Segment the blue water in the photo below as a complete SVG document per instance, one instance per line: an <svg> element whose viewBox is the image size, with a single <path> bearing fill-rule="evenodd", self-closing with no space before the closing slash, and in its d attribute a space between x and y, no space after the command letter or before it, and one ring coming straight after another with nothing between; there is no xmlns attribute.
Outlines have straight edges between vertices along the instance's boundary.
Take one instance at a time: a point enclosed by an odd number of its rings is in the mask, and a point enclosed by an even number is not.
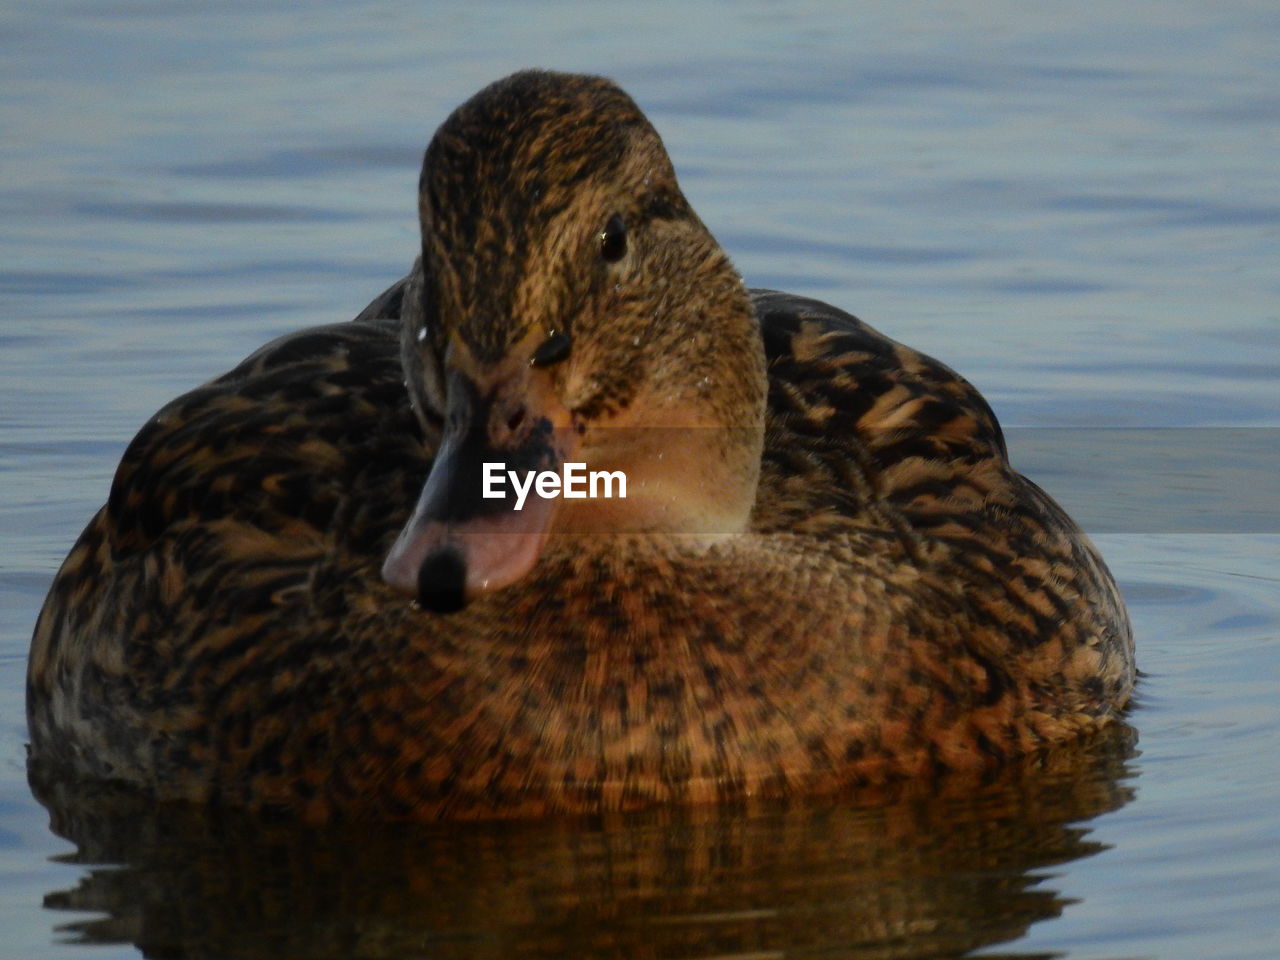
<svg viewBox="0 0 1280 960"><path fill-rule="evenodd" d="M1270 958L1280 937L1280 465L1280 7L1268 2L1130 2L1079 7L1011 2L534 4L233 2L213 5L51 1L0 6L0 850L0 955L16 957L255 956L950 956L973 948L987 955L1086 958ZM123 446L156 407L286 330L349 317L407 268L414 254L416 162L435 124L482 84L527 65L610 73L632 93L664 136L689 198L751 283L825 298L959 369L986 393L1009 430L1014 459L1086 520L1122 584L1135 623L1143 679L1131 723L1140 739L974 796L888 801L878 806L742 811L351 837L283 837L237 826L111 821L109 797L87 801L103 822L50 824L25 783L23 681L30 628L57 564L102 499Z"/></svg>

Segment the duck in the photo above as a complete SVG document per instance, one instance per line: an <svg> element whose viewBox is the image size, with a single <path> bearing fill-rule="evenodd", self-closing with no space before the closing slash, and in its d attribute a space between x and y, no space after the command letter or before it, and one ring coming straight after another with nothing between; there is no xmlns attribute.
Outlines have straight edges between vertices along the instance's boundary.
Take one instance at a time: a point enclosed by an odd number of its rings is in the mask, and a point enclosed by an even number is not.
<svg viewBox="0 0 1280 960"><path fill-rule="evenodd" d="M422 246L409 273L352 320L307 329L269 342L231 370L165 405L127 446L104 504L59 568L34 630L26 682L31 776L120 784L159 800L219 805L304 819L426 820L588 814L662 804L721 804L983 773L1097 731L1123 715L1135 681L1133 635L1116 582L1086 535L1046 493L1011 467L998 419L976 388L951 369L820 300L748 287L681 191L661 137L628 94L605 78L527 69L485 87L446 118L426 149L417 194Z"/></svg>

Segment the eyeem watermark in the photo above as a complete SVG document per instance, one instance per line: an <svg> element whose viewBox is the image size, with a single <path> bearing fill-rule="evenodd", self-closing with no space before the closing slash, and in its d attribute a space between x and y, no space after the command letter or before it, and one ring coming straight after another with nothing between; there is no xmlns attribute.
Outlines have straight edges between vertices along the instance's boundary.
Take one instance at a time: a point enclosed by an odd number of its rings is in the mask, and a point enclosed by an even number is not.
<svg viewBox="0 0 1280 960"><path fill-rule="evenodd" d="M565 462L562 474L554 471L514 471L505 469L505 464L486 461L483 465L482 497L490 499L506 498L504 484L509 481L516 495L515 511L521 510L531 490L535 490L541 498L550 499L562 496L569 499L603 498L626 498L626 477L624 471L587 471L585 462Z"/></svg>

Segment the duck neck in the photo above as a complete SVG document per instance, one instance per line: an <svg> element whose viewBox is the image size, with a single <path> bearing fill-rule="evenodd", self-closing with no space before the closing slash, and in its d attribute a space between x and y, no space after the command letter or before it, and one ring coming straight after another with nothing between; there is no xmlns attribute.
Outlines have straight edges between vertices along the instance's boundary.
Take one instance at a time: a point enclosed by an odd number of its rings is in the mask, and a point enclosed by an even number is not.
<svg viewBox="0 0 1280 960"><path fill-rule="evenodd" d="M701 312L674 326L675 336L654 345L642 390L624 410L584 432L579 456L589 471L618 471L626 476L626 498L565 500L560 507L554 529L571 532L597 531L686 534L711 542L746 531L756 498L764 436L766 376L763 346L754 310L740 282L733 283L719 302L710 305L716 323L708 323Z"/></svg>

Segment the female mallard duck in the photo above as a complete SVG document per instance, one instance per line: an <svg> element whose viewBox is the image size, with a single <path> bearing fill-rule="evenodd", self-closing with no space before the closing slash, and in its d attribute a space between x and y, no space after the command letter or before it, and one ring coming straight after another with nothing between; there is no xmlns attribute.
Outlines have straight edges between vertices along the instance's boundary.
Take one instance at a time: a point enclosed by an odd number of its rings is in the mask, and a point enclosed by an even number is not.
<svg viewBox="0 0 1280 960"><path fill-rule="evenodd" d="M289 810L308 818L518 815L777 794L991 767L1008 757L1099 727L1125 706L1134 678L1131 633L1114 581L1083 534L1041 490L1010 468L998 424L981 396L953 371L820 302L747 288L681 193L659 137L631 99L605 79L524 71L484 89L444 122L426 152L419 192L423 254L411 273L351 322L312 329L271 342L230 372L165 406L125 452L109 497L60 570L34 633L27 690L34 770L125 781L166 797ZM551 497L552 482L519 498L496 469L556 471L571 463L615 475L614 497Z"/></svg>

